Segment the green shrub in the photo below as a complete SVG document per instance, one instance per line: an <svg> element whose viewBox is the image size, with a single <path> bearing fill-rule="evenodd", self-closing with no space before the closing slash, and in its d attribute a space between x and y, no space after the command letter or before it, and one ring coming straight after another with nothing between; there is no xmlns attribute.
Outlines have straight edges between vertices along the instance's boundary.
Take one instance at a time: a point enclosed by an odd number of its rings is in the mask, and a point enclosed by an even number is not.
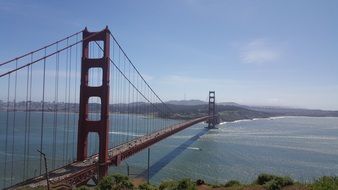
<svg viewBox="0 0 338 190"><path fill-rule="evenodd" d="M286 176L284 177L278 177L276 178L278 182L279 182L282 187L289 186L289 185L293 185L294 183L294 182L290 177Z"/></svg>
<svg viewBox="0 0 338 190"><path fill-rule="evenodd" d="M256 183L260 185L263 185L268 182L275 178L276 176L268 174L260 174L257 178Z"/></svg>
<svg viewBox="0 0 338 190"><path fill-rule="evenodd" d="M226 187L239 186L242 184L238 181L234 180L231 180L229 181L223 186Z"/></svg>
<svg viewBox="0 0 338 190"><path fill-rule="evenodd" d="M219 184L208 184L208 186L211 186L213 188L221 188L223 186Z"/></svg>
<svg viewBox="0 0 338 190"><path fill-rule="evenodd" d="M19 190L44 190L47 188L42 186L35 187L23 186L25 187L16 188Z"/></svg>
<svg viewBox="0 0 338 190"><path fill-rule="evenodd" d="M338 177L328 176L324 176L315 181L312 186L313 188L313 190L334 190L338 189Z"/></svg>
<svg viewBox="0 0 338 190"><path fill-rule="evenodd" d="M87 187L85 186L81 186L77 188L75 189L77 190L91 190Z"/></svg>
<svg viewBox="0 0 338 190"><path fill-rule="evenodd" d="M177 190L195 190L196 188L196 186L194 182L193 182L189 179L183 179L178 182Z"/></svg>
<svg viewBox="0 0 338 190"><path fill-rule="evenodd" d="M260 185L264 185L264 187L270 190L276 190L281 189L281 188L289 185L293 185L294 183L294 181L289 177L282 177L269 174L262 174L257 177L256 183Z"/></svg>
<svg viewBox="0 0 338 190"><path fill-rule="evenodd" d="M155 186L150 184L144 183L146 184L142 184L137 188L140 190L155 190L159 189Z"/></svg>
<svg viewBox="0 0 338 190"><path fill-rule="evenodd" d="M112 176L107 176L103 178L99 181L99 183L97 187L98 190L111 190L113 187L113 181Z"/></svg>
<svg viewBox="0 0 338 190"><path fill-rule="evenodd" d="M275 179L273 179L267 182L263 185L267 190L280 190L282 187L279 181Z"/></svg>
<svg viewBox="0 0 338 190"><path fill-rule="evenodd" d="M99 190L126 190L133 189L133 184L130 182L128 177L118 174L113 174L115 175L110 175L105 177L101 180L100 181L97 188Z"/></svg>
<svg viewBox="0 0 338 190"><path fill-rule="evenodd" d="M175 181L166 181L161 183L159 187L159 190L196 190L196 186L194 182L193 182L189 179L181 179L183 180Z"/></svg>
<svg viewBox="0 0 338 190"><path fill-rule="evenodd" d="M177 187L177 182L173 181L164 181L163 183L162 181L159 187L159 190L171 190L175 189L176 185Z"/></svg>

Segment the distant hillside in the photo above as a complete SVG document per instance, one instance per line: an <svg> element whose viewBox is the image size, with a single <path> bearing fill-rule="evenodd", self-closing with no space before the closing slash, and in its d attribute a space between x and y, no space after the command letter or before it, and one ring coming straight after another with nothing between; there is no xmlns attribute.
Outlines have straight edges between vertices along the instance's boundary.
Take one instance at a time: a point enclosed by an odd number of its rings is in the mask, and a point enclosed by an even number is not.
<svg viewBox="0 0 338 190"><path fill-rule="evenodd" d="M221 121L233 121L243 119L264 118L276 116L299 116L322 117L338 117L338 111L332 111L289 108L278 107L250 106L242 105L232 102L217 103L217 111L221 117ZM110 113L148 114L153 114L158 117L163 117L175 119L189 119L207 115L208 113L208 103L198 100L184 100L180 101L171 101L167 102L167 106L171 109L165 113L158 112L165 107L161 104L155 104L156 108L148 103L142 102L136 102L128 104L113 104L109 106ZM78 112L79 105L74 103L66 104L61 102L56 105L52 102L45 102L44 109L46 111L53 111L56 109L60 112L65 111L74 112ZM7 103L0 100L0 111L10 110L14 110L14 103L12 102ZM31 102L29 107L31 111L42 111L42 102ZM18 111L22 111L26 110L27 103L22 101L23 102L17 102L15 108ZM98 112L100 108L99 104L91 103L88 108L94 112Z"/></svg>
<svg viewBox="0 0 338 190"><path fill-rule="evenodd" d="M217 103L217 105L222 105L233 106L242 107L242 105L234 102L219 102L221 103Z"/></svg>
<svg viewBox="0 0 338 190"><path fill-rule="evenodd" d="M261 118L265 118L275 116L272 114L267 113L260 111L250 110L248 109L230 105L218 105L217 108L217 112L220 114L221 122L226 121L232 121L246 119ZM168 106L172 109L174 113L171 118L184 119L188 119L196 117L203 116L208 114L208 104L200 105L194 105L190 106L184 105L174 105L172 104Z"/></svg>
<svg viewBox="0 0 338 190"><path fill-rule="evenodd" d="M240 120L245 119L264 118L266 118L274 116L273 114L261 111L257 111L239 107L235 106L218 106L219 116L220 114L221 121L228 121L226 122Z"/></svg>
<svg viewBox="0 0 338 190"><path fill-rule="evenodd" d="M338 111L331 111L315 109L290 108L285 107L271 106L251 106L243 105L233 102L222 102L217 104L217 109L221 116L223 121L231 121L239 119L243 119L262 118L277 116L299 116L320 117L338 117ZM207 102L202 101L198 100L184 100L180 101L170 101L168 103L172 102L173 109L179 113L183 110L186 115L190 115L187 113L194 113L194 108L196 113L200 113L202 112L207 113L207 110L203 110L201 105L205 105L205 109L207 109ZM189 107L179 107L176 105L185 106Z"/></svg>
<svg viewBox="0 0 338 190"><path fill-rule="evenodd" d="M165 102L168 104L177 105L187 105L191 106L196 105L201 105L208 104L208 102L199 100L173 100ZM243 106L239 104L234 102L222 102L218 103L217 101L217 105L223 105L236 106L240 107Z"/></svg>
<svg viewBox="0 0 338 190"><path fill-rule="evenodd" d="M208 103L200 100L172 100L165 103L168 103L166 104L177 105L190 105L188 106L197 105L201 105L206 104Z"/></svg>

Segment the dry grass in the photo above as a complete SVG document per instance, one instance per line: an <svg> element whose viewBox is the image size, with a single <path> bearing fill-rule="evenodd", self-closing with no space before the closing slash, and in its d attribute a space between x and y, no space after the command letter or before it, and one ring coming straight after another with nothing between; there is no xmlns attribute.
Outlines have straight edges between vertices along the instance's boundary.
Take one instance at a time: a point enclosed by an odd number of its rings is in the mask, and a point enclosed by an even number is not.
<svg viewBox="0 0 338 190"><path fill-rule="evenodd" d="M143 184L147 182L146 179L142 178L132 178L134 179L130 179L134 186L137 187L142 184Z"/></svg>

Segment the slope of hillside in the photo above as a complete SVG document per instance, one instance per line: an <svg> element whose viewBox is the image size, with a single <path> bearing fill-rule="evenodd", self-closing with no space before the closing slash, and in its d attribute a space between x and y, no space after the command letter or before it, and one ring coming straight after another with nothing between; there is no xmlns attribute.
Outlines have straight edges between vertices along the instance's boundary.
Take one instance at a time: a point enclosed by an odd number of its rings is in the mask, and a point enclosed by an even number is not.
<svg viewBox="0 0 338 190"><path fill-rule="evenodd" d="M235 106L227 105L218 105L217 107L217 111L220 115L221 122L228 121L232 121L244 119L263 118L271 117L275 115L259 111L251 110L248 109ZM208 105L196 105L192 106L176 105L169 105L173 112L175 113L171 115L171 118L180 119L188 119L205 115L209 114L208 113Z"/></svg>

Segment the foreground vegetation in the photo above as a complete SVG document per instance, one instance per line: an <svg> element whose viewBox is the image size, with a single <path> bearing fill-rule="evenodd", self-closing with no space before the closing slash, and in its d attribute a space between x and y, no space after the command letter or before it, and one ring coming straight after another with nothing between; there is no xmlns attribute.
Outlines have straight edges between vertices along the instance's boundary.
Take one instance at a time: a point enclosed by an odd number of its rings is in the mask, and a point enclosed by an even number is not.
<svg viewBox="0 0 338 190"><path fill-rule="evenodd" d="M103 180L102 179L96 187L79 187L78 190L87 190L91 189L100 190L210 190L276 190L338 190L338 177L325 176L320 178L316 180L310 184L304 184L296 182L289 177L283 176L278 176L267 174L263 174L259 175L255 181L250 184L242 184L238 181L233 180L226 182L223 184L208 184L201 180L195 182L189 179L184 179L176 181L166 181L162 182L159 186L155 186L150 184L145 183L137 186L130 181L128 177L117 174L105 177Z"/></svg>
<svg viewBox="0 0 338 190"><path fill-rule="evenodd" d="M119 174L115 174L106 177L100 181L98 185L94 187L84 186L77 188L77 190L338 190L338 177L330 176L325 176L320 178L316 180L312 183L306 184L296 182L289 177L283 176L279 176L267 174L262 174L257 177L257 179L250 184L243 184L238 181L234 180L229 181L222 184L207 184L202 180L198 180L195 182L189 179L184 179L176 181L164 181L158 186L153 185L145 183L138 185L134 184L128 177ZM33 188L21 188L26 190L30 190ZM34 188L40 190L45 188ZM55 190L55 187L51 188Z"/></svg>

